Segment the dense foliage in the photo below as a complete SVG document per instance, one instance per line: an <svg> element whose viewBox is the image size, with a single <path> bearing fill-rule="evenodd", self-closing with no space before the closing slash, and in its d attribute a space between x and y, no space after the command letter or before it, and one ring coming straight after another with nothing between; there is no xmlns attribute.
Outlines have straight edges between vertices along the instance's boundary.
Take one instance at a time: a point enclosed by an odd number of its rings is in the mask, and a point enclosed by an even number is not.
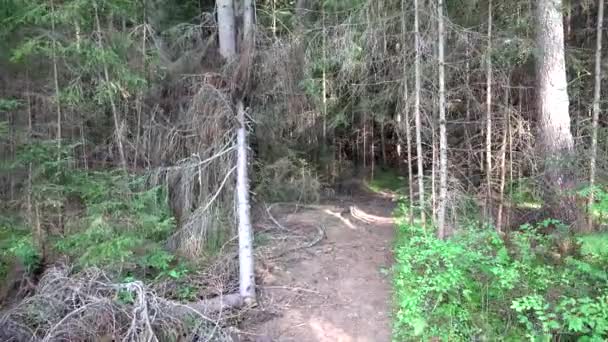
<svg viewBox="0 0 608 342"><path fill-rule="evenodd" d="M514 231L505 239L492 230L472 222L461 229L457 235L448 240L439 240L433 232L402 219L398 226L395 253L395 306L394 337L395 341L439 338L443 340L502 340L517 341L525 338L531 341L565 340L602 341L608 337L608 257L605 251L606 234L579 236L573 235L558 221L546 220L533 225L525 225Z"/></svg>
<svg viewBox="0 0 608 342"><path fill-rule="evenodd" d="M30 216L27 223L38 227L43 224L41 220L53 221L55 231L49 236L42 236L43 232L39 229L30 230L24 226L26 222L6 222L2 225L5 262L13 255L29 270L36 269L43 256L47 258L58 253L70 257L70 262L80 267L96 266L114 270L117 276L136 275L141 278L158 275L162 272L168 272L176 263L176 258L165 249L163 244L174 230L175 224L168 206L166 191L161 187L148 187L143 176L132 176L120 171L106 172L79 170L70 170L73 147L65 144L58 153L56 144L34 143L23 147L10 167L15 168L31 167L30 192L35 208L29 208ZM44 218L39 215L45 213Z"/></svg>

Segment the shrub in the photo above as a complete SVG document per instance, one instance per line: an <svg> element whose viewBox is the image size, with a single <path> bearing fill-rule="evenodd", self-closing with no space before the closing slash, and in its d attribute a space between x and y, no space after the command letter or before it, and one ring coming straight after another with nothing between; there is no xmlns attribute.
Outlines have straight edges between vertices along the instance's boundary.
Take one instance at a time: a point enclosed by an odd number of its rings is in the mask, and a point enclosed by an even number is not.
<svg viewBox="0 0 608 342"><path fill-rule="evenodd" d="M433 232L400 220L395 251L396 264L394 270L395 301L394 340L428 340L436 338L444 340L520 340L525 337L531 341L570 338L589 341L602 340L608 337L608 262L594 254L567 256L557 262L546 258L554 246L553 237L542 233L548 224L560 227L558 222L548 220L535 225L525 225L518 231L511 233L507 243L491 229L481 229L478 224L463 228L459 234L448 240L438 240Z"/></svg>

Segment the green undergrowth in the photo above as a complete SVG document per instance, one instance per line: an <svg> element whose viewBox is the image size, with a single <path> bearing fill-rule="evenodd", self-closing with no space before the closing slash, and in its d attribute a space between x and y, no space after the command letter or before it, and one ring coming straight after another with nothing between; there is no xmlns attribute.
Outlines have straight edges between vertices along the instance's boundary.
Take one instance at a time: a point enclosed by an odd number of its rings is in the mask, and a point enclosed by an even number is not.
<svg viewBox="0 0 608 342"><path fill-rule="evenodd" d="M398 212L397 239L395 247L394 288L394 309L393 341L414 341L439 339L445 341L523 341L605 341L608 336L608 256L605 252L608 234L577 237L568 235L567 229L554 220L547 220L536 225L525 225L504 239L491 229L473 223L460 228L457 235L445 241L437 239L434 233L416 225L408 225L405 216L406 211L403 205ZM559 247L568 241L582 244L575 252L563 253Z"/></svg>
<svg viewBox="0 0 608 342"><path fill-rule="evenodd" d="M72 167L71 151L75 146L65 146L58 151L55 143L36 143L23 148L11 165L7 166L12 169L31 169L31 197L27 205L31 208L22 212L3 215L0 221L0 276L5 276L11 264L17 261L28 270L36 269L44 253L47 262L67 258L76 269L83 269L87 267L99 267L121 279L156 279L160 277L179 278L189 271L187 264L165 248L167 239L175 230L175 223L168 204L166 188L147 184L144 176L118 171L90 171Z"/></svg>
<svg viewBox="0 0 608 342"><path fill-rule="evenodd" d="M397 170L385 168L380 168L374 172L374 177L368 182L366 182L366 185L369 190L376 193L381 192L390 192L405 195L407 187L407 178L399 174Z"/></svg>
<svg viewBox="0 0 608 342"><path fill-rule="evenodd" d="M516 206L516 207L524 209L537 209L541 208L543 203L539 189L537 185L534 181L528 178L521 178L507 184L506 195L508 201Z"/></svg>

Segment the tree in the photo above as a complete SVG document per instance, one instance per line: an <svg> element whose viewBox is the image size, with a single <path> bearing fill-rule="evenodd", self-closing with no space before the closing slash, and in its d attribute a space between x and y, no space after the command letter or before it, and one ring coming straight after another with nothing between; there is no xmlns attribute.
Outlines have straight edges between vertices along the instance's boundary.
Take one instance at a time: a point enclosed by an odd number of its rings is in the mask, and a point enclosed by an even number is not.
<svg viewBox="0 0 608 342"><path fill-rule="evenodd" d="M570 126L568 86L566 75L562 7L562 0L539 0L536 7L538 60L537 65L539 126L541 155L544 161L544 193L545 205L552 217L567 223L574 223L578 217L578 211L575 200L565 193L574 188L575 182L572 165L573 149L574 144Z"/></svg>
<svg viewBox="0 0 608 342"><path fill-rule="evenodd" d="M439 203L437 219L438 217L438 237L443 239L447 236L446 221L446 214L448 187L447 181L448 177L447 142L446 119L445 69L444 42L444 17L443 19L444 5L443 0L438 0L438 34L439 38L438 42L439 74L439 119L440 139L439 143L440 147L440 166Z"/></svg>
<svg viewBox="0 0 608 342"><path fill-rule="evenodd" d="M486 208L486 218L491 220L492 192L492 0L489 0L488 5L488 27L487 36L488 42L486 56L486 185L487 189ZM501 229L497 225L496 229Z"/></svg>
<svg viewBox="0 0 608 342"><path fill-rule="evenodd" d="M602 31L604 16L604 0L599 0L598 10L596 43L595 60L595 80L593 106L592 133L592 140L590 164L590 186L592 190L595 183L596 164L598 141L598 126L600 110L601 82L601 72L602 64L601 60L602 56ZM593 218L591 210L589 210L588 223L588 230L592 230L593 226ZM588 207L590 208L594 201L593 190L589 197Z"/></svg>
<svg viewBox="0 0 608 342"><path fill-rule="evenodd" d="M419 0L414 0L414 25L415 47L415 95L414 107L415 127L416 141L417 157L419 202L421 221L424 226L425 222L425 213L424 209L425 201L424 197L425 193L423 175L424 177L423 164L421 125L420 101L421 91L421 70L420 66L421 54L419 24Z"/></svg>
<svg viewBox="0 0 608 342"><path fill-rule="evenodd" d="M236 55L236 26L235 21L233 0L217 0L218 25L219 45L219 49L220 53L224 58L229 59Z"/></svg>
<svg viewBox="0 0 608 342"><path fill-rule="evenodd" d="M255 43L254 38L254 29L255 11L252 0L244 0L243 7L243 48L232 86L232 99L236 113L237 125L237 153L236 184L239 251L239 294L246 305L255 302L255 283L253 245L253 232L250 214L250 201L249 197L250 183L248 169L248 150L246 112L244 101L248 86L253 51ZM234 12L231 0L218 0L218 22L220 41L220 52L225 58L230 59L236 56L236 36Z"/></svg>
<svg viewBox="0 0 608 342"><path fill-rule="evenodd" d="M237 133L237 186L238 224L239 246L240 293L246 304L255 303L255 278L253 244L253 230L251 222L250 212L248 162L248 153L249 147L247 139L247 126L244 100L248 87L250 70L253 59L253 50L255 45L254 30L255 10L253 6L253 0L244 0L243 50L240 65L242 69L241 88L244 92L241 97L233 98L236 104L238 126Z"/></svg>
<svg viewBox="0 0 608 342"><path fill-rule="evenodd" d="M405 122L406 145L407 153L408 184L409 192L409 223L413 225L414 215L414 186L412 162L412 153L411 144L412 140L410 122L410 115L408 107L409 94L407 72L407 64L404 60L403 65L403 107ZM406 7L405 0L401 0L401 10L402 14L401 18L404 55L405 55L406 43ZM397 120L398 130L401 131L401 112L397 112ZM399 158L401 159L401 138L399 138L397 149Z"/></svg>

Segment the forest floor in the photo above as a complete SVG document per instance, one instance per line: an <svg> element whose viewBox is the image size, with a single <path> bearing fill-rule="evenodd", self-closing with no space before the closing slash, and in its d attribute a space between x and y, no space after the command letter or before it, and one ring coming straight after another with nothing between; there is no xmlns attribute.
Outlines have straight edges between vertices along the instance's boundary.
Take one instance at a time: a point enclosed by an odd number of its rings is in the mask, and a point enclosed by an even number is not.
<svg viewBox="0 0 608 342"><path fill-rule="evenodd" d="M394 230L392 214L395 204L391 198L362 190L347 198L336 199L314 206L307 206L302 209L286 208L274 215L277 221L283 228L306 234L314 234L315 226L324 229L324 238L313 246L298 249L273 260L261 260L258 267L260 296L260 305L243 325L249 337L244 340L263 342L271 341L284 342L290 341L307 342L356 342L391 341L391 279L389 270L392 264L392 253Z"/></svg>

